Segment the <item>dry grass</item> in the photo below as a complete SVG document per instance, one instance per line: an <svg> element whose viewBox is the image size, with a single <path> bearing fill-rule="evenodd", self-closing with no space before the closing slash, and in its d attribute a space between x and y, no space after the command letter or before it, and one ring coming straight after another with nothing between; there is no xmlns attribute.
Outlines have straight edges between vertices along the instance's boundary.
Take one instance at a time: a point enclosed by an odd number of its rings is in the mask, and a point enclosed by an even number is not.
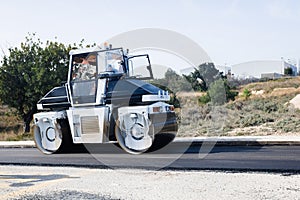
<svg viewBox="0 0 300 200"><path fill-rule="evenodd" d="M300 77L296 77L294 78L285 78L274 80L272 80L265 82L250 83L250 84L243 86L241 86L239 90L239 94L236 100L244 100L243 93L245 90L249 90L251 93L251 95L249 99L272 98L273 97L284 96L288 95L289 96L295 96L300 93Z"/></svg>
<svg viewBox="0 0 300 200"><path fill-rule="evenodd" d="M293 78L283 78L274 80L266 81L268 82L263 82L251 83L247 85L242 87L244 89L246 88L250 90L251 91L257 91L264 90L265 93L270 93L275 90L273 89L284 88L299 88L300 86L300 77L297 77Z"/></svg>
<svg viewBox="0 0 300 200"><path fill-rule="evenodd" d="M24 140L28 140L32 139L32 133L26 134L24 134L23 128L23 124L22 120L19 117L18 118L14 109L11 109L6 106L2 105L0 105L0 141L13 141Z"/></svg>
<svg viewBox="0 0 300 200"><path fill-rule="evenodd" d="M300 135L300 111L290 106L288 102L300 93L300 77L284 79L266 82L252 83L240 88L240 93L241 95L246 88L251 91L263 91L256 94L252 94L249 99L242 96L238 96L235 101L231 101L225 105L217 107L216 106L206 105L201 106L197 104L197 99L188 97L188 95L180 96L180 103L185 105L180 114L181 118L179 132L178 136L222 136L259 135Z"/></svg>
<svg viewBox="0 0 300 200"><path fill-rule="evenodd" d="M202 96L206 94L205 92L180 92L176 93L176 96L179 97L198 97Z"/></svg>

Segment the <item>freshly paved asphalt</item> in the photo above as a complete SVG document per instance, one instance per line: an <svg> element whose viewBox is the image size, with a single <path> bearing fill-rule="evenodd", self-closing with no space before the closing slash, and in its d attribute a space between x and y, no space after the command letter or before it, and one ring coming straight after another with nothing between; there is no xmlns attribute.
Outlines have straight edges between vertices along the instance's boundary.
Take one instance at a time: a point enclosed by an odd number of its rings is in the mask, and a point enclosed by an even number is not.
<svg viewBox="0 0 300 200"><path fill-rule="evenodd" d="M154 151L140 155L130 155L124 152L113 144L89 145L84 148L81 145L71 152L48 155L44 155L35 148L0 148L0 164L32 165L51 166L71 166L97 168L131 168L154 169L198 170L213 170L246 171L263 171L286 172L300 172L300 146L296 145L238 146L226 146L218 145L216 146L212 143L196 143L192 144L185 142L174 142L158 151Z"/></svg>

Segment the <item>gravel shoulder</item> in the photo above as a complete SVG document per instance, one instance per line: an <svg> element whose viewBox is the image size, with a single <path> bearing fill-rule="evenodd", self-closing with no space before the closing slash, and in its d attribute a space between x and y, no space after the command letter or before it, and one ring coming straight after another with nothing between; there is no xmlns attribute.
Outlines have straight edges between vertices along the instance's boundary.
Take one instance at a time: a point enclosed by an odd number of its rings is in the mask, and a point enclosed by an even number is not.
<svg viewBox="0 0 300 200"><path fill-rule="evenodd" d="M18 166L0 166L0 191L1 199L147 199L214 199L298 199L300 191L300 174L250 173L239 173L204 171L165 171L131 170L89 169L84 168L58 167L40 167Z"/></svg>

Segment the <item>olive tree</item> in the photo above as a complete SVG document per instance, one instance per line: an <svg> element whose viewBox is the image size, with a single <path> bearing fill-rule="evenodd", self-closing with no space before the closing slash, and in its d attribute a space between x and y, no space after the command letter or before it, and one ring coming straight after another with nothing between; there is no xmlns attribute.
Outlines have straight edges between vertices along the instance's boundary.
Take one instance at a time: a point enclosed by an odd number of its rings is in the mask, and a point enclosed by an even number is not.
<svg viewBox="0 0 300 200"><path fill-rule="evenodd" d="M239 93L232 91L229 83L225 75L217 69L216 68L213 63L204 63L200 65L199 64L198 68L195 68L194 72L184 76L191 84L192 86L195 91L200 91L207 92L206 95L200 97L199 99L199 103L204 104L211 102L216 105L221 105L229 101L230 100L234 100L235 96Z"/></svg>
<svg viewBox="0 0 300 200"><path fill-rule="evenodd" d="M9 55L3 57L0 69L0 99L2 103L7 105L10 107L15 108L19 116L23 118L24 124L25 132L30 132L30 123L35 112L37 112L36 103L45 93L55 86L59 86L61 82L66 80L69 60L68 53L72 46L56 42L47 41L45 44L38 39L36 39L34 34L26 37L25 42L21 43L20 47L10 48L9 51Z"/></svg>
<svg viewBox="0 0 300 200"><path fill-rule="evenodd" d="M188 75L184 75L184 77L188 80L195 91L207 91L211 83L221 78L224 78L222 74L215 67L213 63L204 63L195 68L195 70Z"/></svg>

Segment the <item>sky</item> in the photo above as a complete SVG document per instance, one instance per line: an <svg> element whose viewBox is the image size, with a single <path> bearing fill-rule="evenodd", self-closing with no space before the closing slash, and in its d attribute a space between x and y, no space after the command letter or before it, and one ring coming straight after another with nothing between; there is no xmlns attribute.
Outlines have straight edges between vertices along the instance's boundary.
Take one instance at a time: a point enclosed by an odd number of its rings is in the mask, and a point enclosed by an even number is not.
<svg viewBox="0 0 300 200"><path fill-rule="evenodd" d="M10 47L18 46L29 33L35 33L42 41L51 40L69 44L78 43L83 39L88 43L99 43L123 32L143 28L157 28L175 31L188 37L200 45L207 53L214 63L221 65L225 64L231 65L254 60L278 60L282 58L300 59L300 1L296 0L170 0L153 0L149 1L143 0L86 0L82 1L72 0L62 0L58 1L50 0L8 0L0 0L0 28L0 47L3 54Z"/></svg>

